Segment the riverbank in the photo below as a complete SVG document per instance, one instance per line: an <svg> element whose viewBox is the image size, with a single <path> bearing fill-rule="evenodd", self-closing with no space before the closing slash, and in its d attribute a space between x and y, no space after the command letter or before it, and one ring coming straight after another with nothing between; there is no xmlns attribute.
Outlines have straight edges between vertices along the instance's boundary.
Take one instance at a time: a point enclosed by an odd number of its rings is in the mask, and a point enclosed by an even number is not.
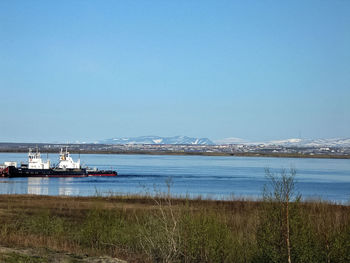
<svg viewBox="0 0 350 263"><path fill-rule="evenodd" d="M5 247L44 248L65 253L94 256L108 256L125 260L129 262L151 262L169 259L174 262L261 262L271 259L273 255L277 257L284 255L284 244L278 241L284 233L278 222L279 208L276 203L242 200L223 201L176 199L163 195L156 197L144 196L79 197L20 195L0 195L0 245ZM319 262L348 262L350 253L349 243L350 239L350 207L324 202L290 203L290 219L292 254L296 261Z"/></svg>
<svg viewBox="0 0 350 263"><path fill-rule="evenodd" d="M259 157L282 158L303 158L326 159L350 159L350 155L344 155L340 154L336 155L326 154L310 154L288 153L275 153L253 152L237 152L233 153L219 152L192 152L162 151L112 151L96 150L98 151L90 150L86 150L82 151L73 149L70 149L70 153L75 154L120 154L139 155L165 155L196 156L226 156L249 157ZM0 153L28 153L28 149L9 149L7 150L0 150ZM57 150L48 149L40 150L44 153L57 153Z"/></svg>

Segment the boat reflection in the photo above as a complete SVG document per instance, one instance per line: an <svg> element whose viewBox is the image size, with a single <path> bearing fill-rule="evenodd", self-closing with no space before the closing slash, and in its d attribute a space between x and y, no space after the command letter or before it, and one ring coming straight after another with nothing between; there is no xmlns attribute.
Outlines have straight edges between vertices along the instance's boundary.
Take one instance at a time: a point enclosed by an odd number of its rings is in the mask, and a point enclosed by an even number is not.
<svg viewBox="0 0 350 263"><path fill-rule="evenodd" d="M49 191L49 178L38 178L32 177L34 178L28 178L28 183L27 192L28 194L43 195L48 195Z"/></svg>
<svg viewBox="0 0 350 263"><path fill-rule="evenodd" d="M73 180L73 178L59 178L58 187L58 194L61 195L71 196L75 196L79 195L79 190L77 187L75 188L72 187L71 183Z"/></svg>

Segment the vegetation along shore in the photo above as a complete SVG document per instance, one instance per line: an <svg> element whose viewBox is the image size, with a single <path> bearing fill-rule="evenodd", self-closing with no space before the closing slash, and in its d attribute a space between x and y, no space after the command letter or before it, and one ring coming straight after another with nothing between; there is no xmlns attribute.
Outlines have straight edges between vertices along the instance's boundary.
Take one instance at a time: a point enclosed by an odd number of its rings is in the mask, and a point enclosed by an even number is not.
<svg viewBox="0 0 350 263"><path fill-rule="evenodd" d="M170 155L205 156L228 156L251 157L263 157L286 158L311 158L334 159L350 159L350 154L347 153L345 154L312 153L286 152L271 152L261 151L243 152L207 151L181 151L165 150L161 151L155 150L122 150L90 149L78 148L71 145L66 145L69 147L69 151L74 154L126 154L161 155ZM16 148L6 148L2 147L4 148L0 148L0 153L27 153L30 147ZM40 152L45 153L58 153L58 149L54 148L46 148L38 147ZM32 147L36 147L33 144Z"/></svg>
<svg viewBox="0 0 350 263"><path fill-rule="evenodd" d="M280 177L270 176L271 184L264 191L263 197L260 201L240 200L214 200L174 198L168 193L159 193L153 196L147 195L80 197L20 195L0 195L0 247L40 248L96 257L103 256L115 257L130 262L350 262L350 209L348 205L317 201L302 201L299 195L294 192L293 177L283 172Z"/></svg>
<svg viewBox="0 0 350 263"><path fill-rule="evenodd" d="M27 153L29 148L37 148L42 153L58 153L62 147L68 147L71 153L80 154L137 154L160 155L188 155L211 156L232 156L255 157L271 157L294 158L323 158L346 159L350 159L350 147L301 147L270 145L272 146L260 145L241 145L237 144L227 145L201 145L179 144L164 145L150 144L80 144L76 143L70 144L34 143L0 143L0 152L7 153Z"/></svg>

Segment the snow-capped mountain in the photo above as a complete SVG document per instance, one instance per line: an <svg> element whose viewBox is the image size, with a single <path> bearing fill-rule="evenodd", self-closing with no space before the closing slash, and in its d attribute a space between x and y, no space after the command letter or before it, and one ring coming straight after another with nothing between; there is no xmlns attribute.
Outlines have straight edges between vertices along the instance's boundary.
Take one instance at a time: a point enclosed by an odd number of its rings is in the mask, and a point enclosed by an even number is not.
<svg viewBox="0 0 350 263"><path fill-rule="evenodd" d="M114 138L97 141L96 143L107 144L176 144L199 145L219 145L230 144L253 145L276 145L288 147L350 147L350 138L341 138L319 139L307 139L293 138L281 140L261 141L251 141L239 138L233 137L216 140L214 142L207 138L198 138L183 136L166 137L156 136L140 136L138 137L134 137Z"/></svg>
<svg viewBox="0 0 350 263"><path fill-rule="evenodd" d="M214 143L210 140L207 138L196 138L184 136L165 137L155 136L141 136L139 137L132 137L118 138L114 138L98 141L98 143L107 144L177 144L208 145L213 145Z"/></svg>
<svg viewBox="0 0 350 263"><path fill-rule="evenodd" d="M350 147L350 138L332 138L328 139L292 139L280 140L272 141L265 143L268 145L276 145L289 146L310 147L324 147L322 146L331 147Z"/></svg>
<svg viewBox="0 0 350 263"><path fill-rule="evenodd" d="M219 140L215 140L215 143L220 144L234 144L257 145L275 145L289 147L346 147L350 147L350 138L341 138L319 139L307 139L293 138L281 140L261 141L260 142L256 141L250 141L238 138L226 138Z"/></svg>

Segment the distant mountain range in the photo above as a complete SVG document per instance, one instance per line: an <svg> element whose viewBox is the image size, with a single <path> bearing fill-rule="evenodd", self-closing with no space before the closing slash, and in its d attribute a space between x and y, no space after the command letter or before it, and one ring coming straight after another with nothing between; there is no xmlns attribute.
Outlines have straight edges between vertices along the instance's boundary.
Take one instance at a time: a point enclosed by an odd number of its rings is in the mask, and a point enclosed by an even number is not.
<svg viewBox="0 0 350 263"><path fill-rule="evenodd" d="M201 145L215 145L212 141L207 138L196 138L184 136L165 137L155 136L142 136L138 137L132 137L118 138L114 138L98 141L98 143L107 144L180 144Z"/></svg>
<svg viewBox="0 0 350 263"><path fill-rule="evenodd" d="M300 139L296 138L281 140L275 140L264 142L249 142L249 141L237 138L228 138L224 139L215 141L215 143L220 144L236 144L259 145L276 145L288 147L294 147L292 146L299 147L350 147L350 138L341 138L319 139Z"/></svg>
<svg viewBox="0 0 350 263"><path fill-rule="evenodd" d="M288 146L311 147L324 147L322 146L331 147L350 147L350 138L332 138L328 139L291 139L283 140L271 141L267 143L270 144Z"/></svg>
<svg viewBox="0 0 350 263"><path fill-rule="evenodd" d="M223 145L227 144L260 145L276 145L288 147L350 147L350 138L342 138L320 139L300 139L294 138L282 140L260 141L249 141L244 139L232 137L219 140L215 140L214 142L207 138L199 138L184 136L163 137L159 136L141 136L135 137L114 138L97 141L96 143L105 144L170 144L204 145Z"/></svg>

